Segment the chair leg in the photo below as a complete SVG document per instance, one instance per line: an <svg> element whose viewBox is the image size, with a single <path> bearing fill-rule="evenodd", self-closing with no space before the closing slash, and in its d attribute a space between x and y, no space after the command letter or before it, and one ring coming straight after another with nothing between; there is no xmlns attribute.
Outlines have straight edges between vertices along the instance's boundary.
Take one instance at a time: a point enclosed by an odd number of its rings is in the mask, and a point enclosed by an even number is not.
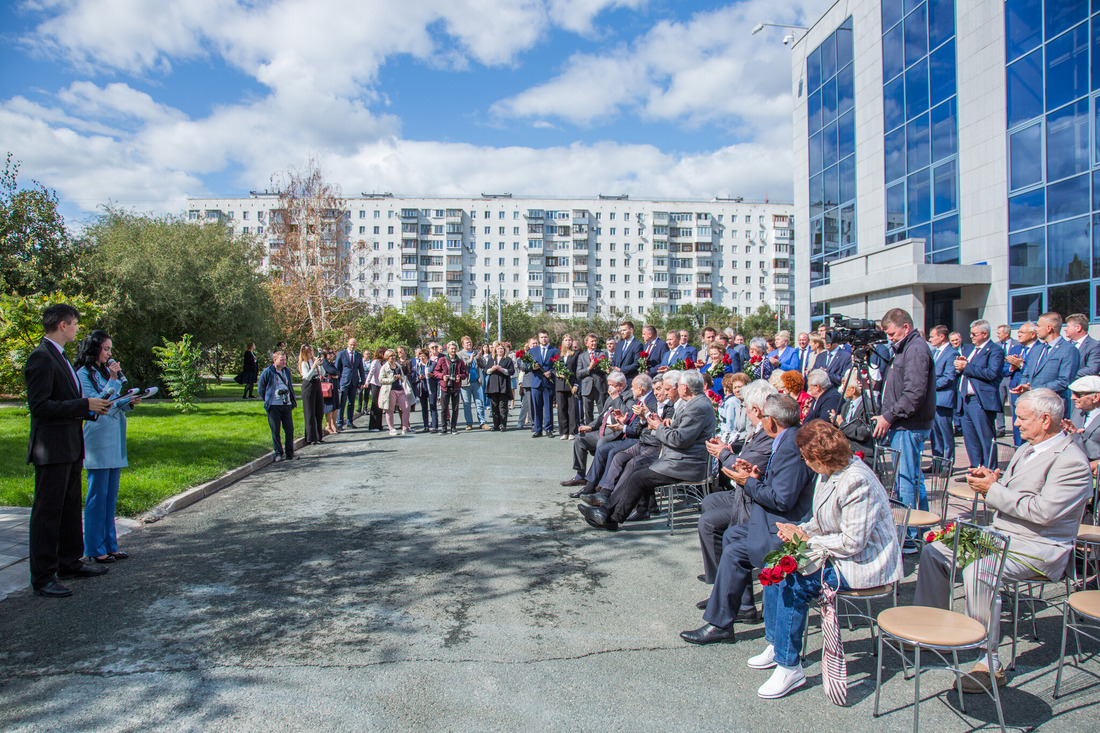
<svg viewBox="0 0 1100 733"><path fill-rule="evenodd" d="M962 690L962 686L961 682L962 676L959 670L958 652L954 650L952 652L952 665L955 671L956 683L960 704L961 711L965 713L965 698Z"/></svg>
<svg viewBox="0 0 1100 733"><path fill-rule="evenodd" d="M914 668L915 666L914 686L914 733L919 733L919 712L920 690L921 660L920 661L921 651L921 646L917 643L915 647Z"/></svg>
<svg viewBox="0 0 1100 733"><path fill-rule="evenodd" d="M1013 584L1013 595L1014 599L1013 614L1013 631L1011 643L1011 651L1009 663L1005 666L1010 670L1014 670L1017 648L1020 590L1020 583L1018 582ZM996 643L1000 643L999 638Z"/></svg>
<svg viewBox="0 0 1100 733"><path fill-rule="evenodd" d="M880 633L878 639L876 669L876 682L873 713L873 717L878 717L880 692L882 679L882 672L884 661L883 657L884 645L884 635Z"/></svg>
<svg viewBox="0 0 1100 733"><path fill-rule="evenodd" d="M670 531L670 535L674 534L674 516L673 497L674 497L672 485L668 485L666 488L666 503L667 523Z"/></svg>
<svg viewBox="0 0 1100 733"><path fill-rule="evenodd" d="M987 664L990 674L990 685L998 716L999 725L1002 733L1005 733L1005 727L1002 707L999 695L999 689L994 678L994 670L993 666L992 651L987 644Z"/></svg>
<svg viewBox="0 0 1100 733"><path fill-rule="evenodd" d="M1059 660L1056 676L1056 680L1053 692L1053 697L1058 699L1060 684L1065 658L1068 624L1069 604L1067 599L1063 604L1064 608L1063 613L1063 624Z"/></svg>

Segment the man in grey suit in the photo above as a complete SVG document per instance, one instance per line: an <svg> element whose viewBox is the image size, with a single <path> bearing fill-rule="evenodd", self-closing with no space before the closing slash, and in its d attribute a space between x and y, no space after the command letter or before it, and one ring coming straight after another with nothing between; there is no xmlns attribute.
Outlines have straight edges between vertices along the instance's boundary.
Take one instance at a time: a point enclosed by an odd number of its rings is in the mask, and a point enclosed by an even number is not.
<svg viewBox="0 0 1100 733"><path fill-rule="evenodd" d="M593 333L588 333L585 338L585 349L578 354L576 376L579 386L578 391L582 399L582 423L591 423L595 417L601 410L607 394L607 375L605 371L598 368L593 369L592 364L601 357L607 357L607 353L599 348L599 338ZM608 359L604 365L610 364Z"/></svg>
<svg viewBox="0 0 1100 733"><path fill-rule="evenodd" d="M705 478L710 457L706 449L706 441L715 434L716 424L713 406L705 393L705 384L701 372L692 371L683 373L678 388L684 406L676 411L670 425L665 427L656 414L651 412L647 417L648 426L662 446L656 461L648 467L634 472L628 480L619 483L606 505L597 507L579 503L578 508L588 523L592 526L612 531L617 530L619 523L625 520L640 500L658 487L670 484L699 482Z"/></svg>
<svg viewBox="0 0 1100 733"><path fill-rule="evenodd" d="M1011 328L1007 325L1003 324L996 327L995 345L1001 348L1006 358L1019 343L1011 337ZM1004 406L1008 400L1009 383L1008 379L1002 379L999 388L999 392L1001 404L1001 409L998 413L995 420L996 437L1003 437L1005 433L1005 411ZM1010 372L1010 366L1006 360L1003 368L1002 377L1008 377Z"/></svg>
<svg viewBox="0 0 1100 733"><path fill-rule="evenodd" d="M1060 396L1051 390L1039 388L1022 394L1017 401L1016 414L1021 435L1026 443L1015 454L1004 473L984 467L971 468L968 478L969 487L985 497L986 506L995 511L992 529L1010 538L1010 554L1005 561L1003 580L1061 579L1072 556L1080 521L1092 487L1092 474L1087 457L1070 437L1062 433L1063 404ZM952 548L937 542L925 546L921 555L913 605L947 608L951 599L950 572ZM962 571L968 615L975 618L979 610L974 606L982 583L988 588L989 578L978 572L981 563L972 563ZM970 673L976 680L963 679L963 692L982 692L989 688L991 671L980 661ZM1001 596L996 591L990 624L993 639L1000 640ZM994 649L992 677L998 686L1004 686L1006 679Z"/></svg>
<svg viewBox="0 0 1100 733"><path fill-rule="evenodd" d="M1062 428L1073 437L1075 443L1083 450L1094 469L1100 459L1100 376L1093 375L1079 378L1070 385L1075 405L1073 420L1063 420Z"/></svg>

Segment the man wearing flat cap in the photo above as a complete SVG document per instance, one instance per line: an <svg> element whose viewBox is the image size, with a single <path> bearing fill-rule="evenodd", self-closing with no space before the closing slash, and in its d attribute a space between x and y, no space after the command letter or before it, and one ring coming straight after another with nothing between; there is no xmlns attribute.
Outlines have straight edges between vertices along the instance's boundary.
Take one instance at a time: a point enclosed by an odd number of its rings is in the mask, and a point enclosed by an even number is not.
<svg viewBox="0 0 1100 733"><path fill-rule="evenodd" d="M1072 420L1063 420L1063 429L1073 437L1074 441L1085 453L1094 472L1100 459L1100 376L1092 375L1078 378L1069 385L1075 407Z"/></svg>

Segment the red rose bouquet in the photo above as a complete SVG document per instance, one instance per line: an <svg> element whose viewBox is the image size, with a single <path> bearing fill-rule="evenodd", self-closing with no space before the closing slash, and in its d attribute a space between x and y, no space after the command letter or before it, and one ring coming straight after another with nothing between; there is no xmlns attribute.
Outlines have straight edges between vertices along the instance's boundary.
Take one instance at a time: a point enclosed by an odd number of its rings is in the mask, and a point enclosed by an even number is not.
<svg viewBox="0 0 1100 733"><path fill-rule="evenodd" d="M648 351L640 351L638 359L638 369L639 373L644 372L649 368Z"/></svg>
<svg viewBox="0 0 1100 733"><path fill-rule="evenodd" d="M749 376L752 381L763 377L763 358L758 355L751 357L749 361L744 367L743 371Z"/></svg>
<svg viewBox="0 0 1100 733"><path fill-rule="evenodd" d="M605 354L601 353L596 355L595 359L590 363L590 371L595 371L605 373L607 373L609 366L609 357Z"/></svg>
<svg viewBox="0 0 1100 733"><path fill-rule="evenodd" d="M551 365L553 372L565 382L569 382L573 376L573 372L569 370L564 359L562 359L558 356L551 357Z"/></svg>
<svg viewBox="0 0 1100 733"><path fill-rule="evenodd" d="M981 558L984 550L988 553L988 549L980 547L978 540L979 532L976 528L968 526L960 527L953 522L948 522L942 531L929 531L925 537L926 543L941 542L953 548L957 533L961 533L958 542L957 564L960 568L964 568L974 561ZM1009 551L1007 555L1028 567L1037 575L1044 574L1024 559L1039 560L1035 556Z"/></svg>
<svg viewBox="0 0 1100 733"><path fill-rule="evenodd" d="M691 358L687 358L676 361L669 366L670 371L671 370L683 371L697 368L695 362Z"/></svg>
<svg viewBox="0 0 1100 733"><path fill-rule="evenodd" d="M706 391L706 395L710 400L714 409L715 414L716 426L720 424L720 409L723 399L721 395L712 389Z"/></svg>
<svg viewBox="0 0 1100 733"><path fill-rule="evenodd" d="M765 567L759 572L759 582L765 586L779 583L785 579L787 575L796 572L801 568L806 568L809 563L809 550L808 543L805 539L797 538L783 544L781 548L770 553L764 558Z"/></svg>
<svg viewBox="0 0 1100 733"><path fill-rule="evenodd" d="M521 349L515 352L515 357L519 362L522 369L527 372L534 371L535 360L530 355L527 350Z"/></svg>

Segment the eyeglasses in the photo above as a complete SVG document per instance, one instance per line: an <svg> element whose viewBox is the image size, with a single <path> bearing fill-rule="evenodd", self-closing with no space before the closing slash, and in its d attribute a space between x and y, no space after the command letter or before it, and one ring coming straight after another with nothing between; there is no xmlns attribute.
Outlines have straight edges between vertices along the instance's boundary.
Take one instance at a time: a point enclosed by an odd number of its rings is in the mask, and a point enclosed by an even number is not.
<svg viewBox="0 0 1100 733"><path fill-rule="evenodd" d="M1092 392L1072 392L1073 398L1080 398L1085 396L1089 396L1096 393Z"/></svg>

